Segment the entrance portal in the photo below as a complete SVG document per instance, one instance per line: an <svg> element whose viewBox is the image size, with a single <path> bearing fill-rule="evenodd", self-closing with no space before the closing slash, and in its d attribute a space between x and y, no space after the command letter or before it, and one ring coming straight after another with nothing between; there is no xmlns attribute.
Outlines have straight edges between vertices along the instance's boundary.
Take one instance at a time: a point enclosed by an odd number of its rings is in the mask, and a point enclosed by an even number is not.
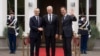
<svg viewBox="0 0 100 56"><path fill-rule="evenodd" d="M46 7L50 5L53 6L54 14L58 14L56 15L60 16L60 7L64 6L67 7L66 4L67 6L67 0L38 0L38 8L40 8L41 14L40 12L40 16L42 16L46 14L47 13L46 8Z"/></svg>

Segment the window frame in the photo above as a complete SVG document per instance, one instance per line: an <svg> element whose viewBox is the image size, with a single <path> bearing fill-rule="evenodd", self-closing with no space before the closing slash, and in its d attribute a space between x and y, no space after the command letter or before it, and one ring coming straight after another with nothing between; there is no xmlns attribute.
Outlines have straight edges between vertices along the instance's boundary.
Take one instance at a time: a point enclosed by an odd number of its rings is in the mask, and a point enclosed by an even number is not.
<svg viewBox="0 0 100 56"><path fill-rule="evenodd" d="M89 14L90 11L89 11L89 0L86 0L86 15L85 15L88 21L89 20L89 17L96 17L97 18L97 13L95 15L91 15ZM81 16L80 13L79 16ZM96 0L97 3L97 0ZM97 4L96 4L97 7ZM81 7L79 6L79 7ZM98 11L96 10L96 11ZM96 8L97 9L97 8Z"/></svg>
<svg viewBox="0 0 100 56"><path fill-rule="evenodd" d="M24 9L24 14L22 15L23 14L18 14L18 0L14 0L14 15L16 20L18 21L18 17L22 16L22 18L23 16L25 21L25 11ZM7 18L9 16L8 12L7 14ZM25 0L24 0L24 4L25 2ZM24 25L25 26L25 22ZM23 28L25 29L25 27ZM25 4L24 5L25 7ZM8 9L7 8L7 10L8 10ZM26 30L24 30L24 31L25 31Z"/></svg>

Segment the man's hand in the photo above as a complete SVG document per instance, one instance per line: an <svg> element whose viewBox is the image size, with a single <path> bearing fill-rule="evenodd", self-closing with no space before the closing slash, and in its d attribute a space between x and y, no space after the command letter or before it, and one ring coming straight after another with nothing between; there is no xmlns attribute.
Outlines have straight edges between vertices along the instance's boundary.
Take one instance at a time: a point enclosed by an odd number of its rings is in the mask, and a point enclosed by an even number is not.
<svg viewBox="0 0 100 56"><path fill-rule="evenodd" d="M62 40L62 35L60 35L59 39Z"/></svg>
<svg viewBox="0 0 100 56"><path fill-rule="evenodd" d="M72 9L71 8L70 15L74 16L74 10Z"/></svg>
<svg viewBox="0 0 100 56"><path fill-rule="evenodd" d="M41 35L41 40L43 37L43 35Z"/></svg>
<svg viewBox="0 0 100 56"><path fill-rule="evenodd" d="M58 34L56 34L55 36L56 40L58 38Z"/></svg>
<svg viewBox="0 0 100 56"><path fill-rule="evenodd" d="M37 29L40 31L43 31L43 28L41 27Z"/></svg>

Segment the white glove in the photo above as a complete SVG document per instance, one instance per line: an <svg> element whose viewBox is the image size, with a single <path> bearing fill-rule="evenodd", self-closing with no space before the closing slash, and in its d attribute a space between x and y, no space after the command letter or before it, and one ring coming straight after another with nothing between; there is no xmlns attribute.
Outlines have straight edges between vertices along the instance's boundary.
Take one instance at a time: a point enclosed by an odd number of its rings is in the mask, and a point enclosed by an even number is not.
<svg viewBox="0 0 100 56"><path fill-rule="evenodd" d="M18 33L16 33L16 36L18 36Z"/></svg>
<svg viewBox="0 0 100 56"><path fill-rule="evenodd" d="M91 38L91 35L89 35L89 38Z"/></svg>

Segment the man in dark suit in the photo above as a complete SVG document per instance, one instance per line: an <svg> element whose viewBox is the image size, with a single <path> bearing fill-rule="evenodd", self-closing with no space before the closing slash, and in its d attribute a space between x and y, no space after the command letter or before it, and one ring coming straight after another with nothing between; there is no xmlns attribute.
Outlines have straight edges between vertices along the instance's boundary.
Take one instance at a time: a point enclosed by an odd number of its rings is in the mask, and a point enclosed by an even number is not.
<svg viewBox="0 0 100 56"><path fill-rule="evenodd" d="M58 36L58 26L59 22L58 24L58 19L57 15L53 14L53 7L52 6L48 6L47 8L47 12L48 14L43 16L43 22L44 32L46 44L46 56L50 56L50 46L52 50L51 54L52 52L52 56L55 56L55 44L56 40L55 40Z"/></svg>
<svg viewBox="0 0 100 56"><path fill-rule="evenodd" d="M61 7L60 11L61 9L61 12L62 16L63 14L62 21L62 34L61 32L62 36L59 37L63 39L63 46L64 52L64 56L72 56L72 55L71 51L72 53L71 48L71 42L73 34L72 25L72 21L76 21L77 20L75 16L71 13L73 15L69 15L68 16L67 11L65 7Z"/></svg>
<svg viewBox="0 0 100 56"><path fill-rule="evenodd" d="M10 16L8 16L7 21L8 33L9 45L10 50L10 54L15 54L16 50L16 31L15 33L16 23L17 21L14 16L14 12L10 12Z"/></svg>
<svg viewBox="0 0 100 56"><path fill-rule="evenodd" d="M41 41L41 35L43 30L42 25L42 20L40 16L39 15L40 11L37 7L34 11L35 16L32 16L30 19L30 24L29 22L30 28L30 37L29 35L30 39L30 56L35 56L33 55L38 56L39 56L39 49ZM34 51L35 49L36 53L35 55ZM33 48L36 47L36 49Z"/></svg>

